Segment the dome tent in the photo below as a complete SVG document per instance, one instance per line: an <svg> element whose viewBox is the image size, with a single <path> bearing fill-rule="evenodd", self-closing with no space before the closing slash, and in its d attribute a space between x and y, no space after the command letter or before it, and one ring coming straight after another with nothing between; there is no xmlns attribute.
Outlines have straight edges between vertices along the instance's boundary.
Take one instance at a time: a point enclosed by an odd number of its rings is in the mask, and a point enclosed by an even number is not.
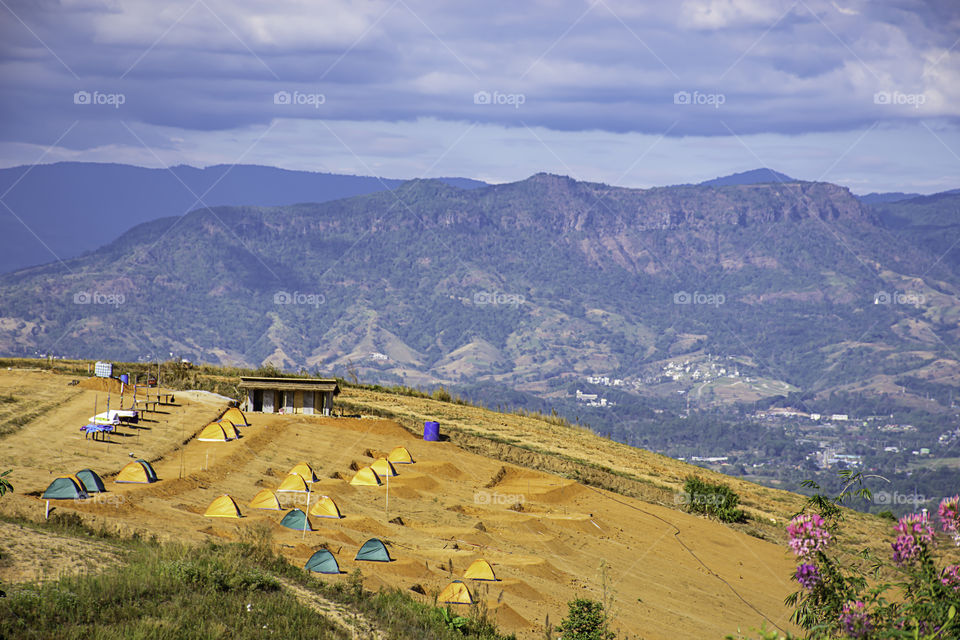
<svg viewBox="0 0 960 640"><path fill-rule="evenodd" d="M278 499L275 493L267 488L259 491L249 504L250 507L255 509L272 510L282 510Z"/></svg>
<svg viewBox="0 0 960 640"><path fill-rule="evenodd" d="M317 482L318 478L310 465L305 462L301 462L292 468L288 473L289 474L299 475L307 483Z"/></svg>
<svg viewBox="0 0 960 640"><path fill-rule="evenodd" d="M203 442L226 442L232 439L221 424L217 423L210 423L203 429L197 437L197 440Z"/></svg>
<svg viewBox="0 0 960 640"><path fill-rule="evenodd" d="M398 446L391 450L387 458L392 464L410 464L414 463L412 456L405 446Z"/></svg>
<svg viewBox="0 0 960 640"><path fill-rule="evenodd" d="M330 574L340 574L340 569L334 556L328 549L320 549L309 558L304 567L305 570L317 573Z"/></svg>
<svg viewBox="0 0 960 640"><path fill-rule="evenodd" d="M97 473L89 469L83 469L75 475L76 479L80 481L84 489L89 493L98 493L106 491L104 483Z"/></svg>
<svg viewBox="0 0 960 640"><path fill-rule="evenodd" d="M226 410L219 420L221 421L228 420L236 426L242 426L240 427L250 426L243 412L238 407L231 407Z"/></svg>
<svg viewBox="0 0 960 640"><path fill-rule="evenodd" d="M350 482L351 485L358 486L380 486L382 483L378 475L370 466L359 469L353 477Z"/></svg>
<svg viewBox="0 0 960 640"><path fill-rule="evenodd" d="M203 516L208 517L241 518L242 516L236 503L229 495L225 494L215 499L209 506Z"/></svg>
<svg viewBox="0 0 960 640"><path fill-rule="evenodd" d="M299 531L312 531L307 515L301 509L293 509L286 514L280 523L281 526Z"/></svg>
<svg viewBox="0 0 960 640"><path fill-rule="evenodd" d="M129 463L120 471L115 479L115 483L150 483L158 481L156 474L150 463L141 459Z"/></svg>
<svg viewBox="0 0 960 640"><path fill-rule="evenodd" d="M473 599L466 584L458 580L452 582L438 595L437 602L447 604L473 604Z"/></svg>
<svg viewBox="0 0 960 640"><path fill-rule="evenodd" d="M310 508L309 515L317 517L332 518L338 519L342 517L340 510L333 499L328 496L321 496L320 500Z"/></svg>
<svg viewBox="0 0 960 640"><path fill-rule="evenodd" d="M490 564L485 559L476 559L466 571L463 578L474 580L495 581L497 580Z"/></svg>
<svg viewBox="0 0 960 640"><path fill-rule="evenodd" d="M355 561L388 562L393 561L384 543L380 540L376 538L371 538L362 545L355 557Z"/></svg>
<svg viewBox="0 0 960 640"><path fill-rule="evenodd" d="M42 499L84 499L89 497L81 482L73 476L62 476L53 480L42 495Z"/></svg>
<svg viewBox="0 0 960 640"><path fill-rule="evenodd" d="M306 493L308 490L306 483L300 475L294 474L288 474L277 489L276 492L295 492Z"/></svg>
<svg viewBox="0 0 960 640"><path fill-rule="evenodd" d="M374 470L379 477L393 477L398 475L396 470L390 462L385 458L380 458L370 465L370 468Z"/></svg>

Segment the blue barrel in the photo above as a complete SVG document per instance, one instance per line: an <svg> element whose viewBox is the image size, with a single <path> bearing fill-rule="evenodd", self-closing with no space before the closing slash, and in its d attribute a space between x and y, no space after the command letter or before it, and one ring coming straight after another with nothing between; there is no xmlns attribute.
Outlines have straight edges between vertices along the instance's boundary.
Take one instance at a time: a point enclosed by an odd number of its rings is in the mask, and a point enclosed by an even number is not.
<svg viewBox="0 0 960 640"><path fill-rule="evenodd" d="M439 441L439 422L427 421L424 425L424 435L423 439L426 441Z"/></svg>
<svg viewBox="0 0 960 640"><path fill-rule="evenodd" d="M127 374L121 374L119 380L124 384L129 384L129 375Z"/></svg>

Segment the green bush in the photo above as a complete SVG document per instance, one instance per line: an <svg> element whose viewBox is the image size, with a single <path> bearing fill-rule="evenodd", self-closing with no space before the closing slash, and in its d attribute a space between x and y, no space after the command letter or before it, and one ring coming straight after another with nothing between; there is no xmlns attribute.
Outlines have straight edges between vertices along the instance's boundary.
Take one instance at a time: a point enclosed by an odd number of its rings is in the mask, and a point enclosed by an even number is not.
<svg viewBox="0 0 960 640"><path fill-rule="evenodd" d="M564 640L613 640L616 636L609 628L607 615L602 603L586 599L576 599L568 603L568 617L561 622L559 629Z"/></svg>
<svg viewBox="0 0 960 640"><path fill-rule="evenodd" d="M732 523L744 522L747 518L743 510L738 508L740 497L726 485L707 482L696 476L690 476L685 480L683 499L684 503L691 512L698 513L715 517L723 522Z"/></svg>

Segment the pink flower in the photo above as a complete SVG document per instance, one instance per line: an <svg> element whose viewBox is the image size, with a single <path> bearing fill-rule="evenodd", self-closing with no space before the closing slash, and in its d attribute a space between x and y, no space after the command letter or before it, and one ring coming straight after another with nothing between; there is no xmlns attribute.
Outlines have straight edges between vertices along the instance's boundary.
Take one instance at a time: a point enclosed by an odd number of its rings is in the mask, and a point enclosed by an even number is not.
<svg viewBox="0 0 960 640"><path fill-rule="evenodd" d="M960 565L950 565L942 570L940 579L942 584L948 587L952 587L954 591L960 590Z"/></svg>
<svg viewBox="0 0 960 640"><path fill-rule="evenodd" d="M940 503L938 511L941 521L941 525L944 532L953 533L957 533L960 528L960 516L957 515L960 510L960 496L956 495L952 497L943 499Z"/></svg>
<svg viewBox="0 0 960 640"><path fill-rule="evenodd" d="M921 554L924 549L934 545L934 532L927 518L927 513L922 514L912 514L902 517L895 526L895 530L900 534L891 545L893 549L893 559L896 564L903 565L915 561Z"/></svg>
<svg viewBox="0 0 960 640"><path fill-rule="evenodd" d="M826 547L831 537L830 533L826 530L826 523L820 515L814 513L795 516L787 527L787 532L790 539L789 544L795 555L802 558L819 551Z"/></svg>

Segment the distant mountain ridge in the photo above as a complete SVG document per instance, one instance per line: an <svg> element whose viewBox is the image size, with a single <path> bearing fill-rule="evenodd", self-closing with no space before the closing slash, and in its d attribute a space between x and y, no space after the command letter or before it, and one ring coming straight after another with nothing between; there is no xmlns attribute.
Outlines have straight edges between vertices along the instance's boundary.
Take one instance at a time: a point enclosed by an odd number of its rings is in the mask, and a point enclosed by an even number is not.
<svg viewBox="0 0 960 640"><path fill-rule="evenodd" d="M77 256L110 242L135 225L166 216L177 216L204 206L279 206L304 202L322 202L396 188L403 180L289 170L255 165L218 165L202 168L180 165L164 170L109 163L62 162L53 164L0 169L0 193L11 210L0 213L0 272ZM460 188L476 188L486 183L465 178L443 178L445 182Z"/></svg>
<svg viewBox="0 0 960 640"><path fill-rule="evenodd" d="M759 169L750 170L716 178L699 183L700 186L720 186L743 185L774 183L785 183L796 182L797 180L783 173L767 168L757 168Z"/></svg>

